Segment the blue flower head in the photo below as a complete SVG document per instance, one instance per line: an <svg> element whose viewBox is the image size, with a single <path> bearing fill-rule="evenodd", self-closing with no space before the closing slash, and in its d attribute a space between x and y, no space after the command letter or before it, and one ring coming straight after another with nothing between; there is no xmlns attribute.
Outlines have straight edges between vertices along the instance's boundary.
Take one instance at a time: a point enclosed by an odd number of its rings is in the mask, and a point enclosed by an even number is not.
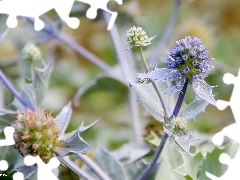
<svg viewBox="0 0 240 180"><path fill-rule="evenodd" d="M203 43L199 38L187 36L183 39L176 42L176 46L168 52L168 57L165 63L168 68L155 68L155 70L148 73L147 74L143 73L138 73L138 78L142 80L146 79L150 79L160 81L165 81L169 80L170 82L168 87L164 93L172 93L177 92L182 90L185 83L190 84L198 97L198 98L203 99L210 103L214 105L216 104L212 90L213 86L208 85L204 80L206 76L207 71L213 68L209 61L209 53L206 48L206 47Z"/></svg>
<svg viewBox="0 0 240 180"><path fill-rule="evenodd" d="M178 71L178 74L176 78L179 79L179 73L181 73L182 77L183 80L187 80L190 83L197 79L205 79L207 70L214 68L210 65L208 58L209 53L206 48L206 47L199 38L187 36L183 39L176 42L176 46L169 52L168 53L168 57L165 63L168 68L173 69Z"/></svg>

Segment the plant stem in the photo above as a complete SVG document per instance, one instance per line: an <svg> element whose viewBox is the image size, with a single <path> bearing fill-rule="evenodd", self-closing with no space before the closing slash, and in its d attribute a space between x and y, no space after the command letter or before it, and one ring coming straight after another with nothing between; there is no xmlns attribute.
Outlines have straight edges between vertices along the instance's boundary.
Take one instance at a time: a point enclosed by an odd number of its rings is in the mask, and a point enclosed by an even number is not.
<svg viewBox="0 0 240 180"><path fill-rule="evenodd" d="M171 34L177 19L178 15L181 5L181 0L175 0L174 6L170 17L167 25L160 40L149 61L150 63L154 63L157 59L159 55L159 51L160 53L162 49L164 49L163 47L165 44L167 40L170 36Z"/></svg>
<svg viewBox="0 0 240 180"><path fill-rule="evenodd" d="M145 69L148 74L150 71L150 69L149 69L145 58L143 54L142 47L140 46L138 46L139 51L141 58L142 61Z"/></svg>
<svg viewBox="0 0 240 180"><path fill-rule="evenodd" d="M126 57L126 54L122 52L123 47L121 43L121 39L116 24L112 27L112 29L108 31L110 35L117 58L123 75L123 83L127 85L134 82L135 80L132 75L137 73L133 71L135 70L135 69L131 63L133 60ZM129 86L128 96L128 100L130 115L131 118L130 125L132 129L133 135L133 141L139 143L143 142L142 135L143 134L139 116L138 108L138 104L135 100L135 94L131 89ZM109 13L103 12L103 16L106 23L107 25L110 19Z"/></svg>
<svg viewBox="0 0 240 180"><path fill-rule="evenodd" d="M5 86L12 94L24 107L26 109L31 109L33 110L34 108L28 105L28 104L20 95L15 89L13 86L1 70L0 71L0 81L2 81L2 82Z"/></svg>
<svg viewBox="0 0 240 180"><path fill-rule="evenodd" d="M165 131L162 137L159 145L155 153L153 158L147 167L143 172L138 178L138 180L144 180L154 166L158 159L163 149L165 144L168 137L168 135ZM186 81L182 90L180 91L177 102L174 109L172 116L177 117L178 114L182 105L186 92L187 87L188 83L187 81Z"/></svg>
<svg viewBox="0 0 240 180"><path fill-rule="evenodd" d="M154 156L151 161L148 165L147 167L138 178L138 180L145 180L146 177L149 173L156 163L158 159L158 158L161 153L163 149L165 144L168 137L168 134L164 132L163 137L162 135L161 141L154 155Z"/></svg>
<svg viewBox="0 0 240 180"><path fill-rule="evenodd" d="M166 115L167 117L168 113L165 106L164 102L162 98L159 90L155 81L152 81L153 86L156 91L160 101L162 107L165 115ZM142 48L140 45L138 48L140 53L141 59L144 65L146 72L149 73L150 71L147 64L146 60L143 54Z"/></svg>
<svg viewBox="0 0 240 180"><path fill-rule="evenodd" d="M97 175L99 179L104 180L110 180L110 179L106 173L91 159L88 156L80 154L75 154L93 171L96 175Z"/></svg>
<svg viewBox="0 0 240 180"><path fill-rule="evenodd" d="M45 40L47 40L53 38L55 38L60 41L64 43L68 46L72 48L74 50L79 54L86 58L89 61L98 67L111 77L116 79L118 80L120 79L113 71L111 66L104 62L105 61L99 58L95 55L76 42L73 38L65 34L58 32L58 29L55 28L45 23L45 25L42 31L48 34L50 37ZM34 24L34 19L32 18L25 18L26 20L32 24ZM43 16L43 17L47 19L46 16ZM48 18L49 22L51 21ZM43 42L45 41L44 39Z"/></svg>
<svg viewBox="0 0 240 180"><path fill-rule="evenodd" d="M4 87L1 83L0 86L0 107L1 109L4 108L4 99L5 101L4 94L4 88L3 90Z"/></svg>
<svg viewBox="0 0 240 180"><path fill-rule="evenodd" d="M84 180L88 180L93 179L93 178L81 169L75 164L66 156L65 157L59 158L60 162L65 165L65 166L69 168L79 177Z"/></svg>
<svg viewBox="0 0 240 180"><path fill-rule="evenodd" d="M173 112L172 115L173 117L177 117L178 114L182 105L184 99L184 95L185 96L188 84L188 81L186 81L182 90L180 91L178 99Z"/></svg>

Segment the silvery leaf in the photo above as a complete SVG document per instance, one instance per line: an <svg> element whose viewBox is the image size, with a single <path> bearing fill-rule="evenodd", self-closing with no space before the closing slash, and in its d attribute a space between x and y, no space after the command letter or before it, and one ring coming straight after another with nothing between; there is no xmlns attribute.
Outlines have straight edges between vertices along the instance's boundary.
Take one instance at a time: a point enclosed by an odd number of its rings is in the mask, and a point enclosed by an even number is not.
<svg viewBox="0 0 240 180"><path fill-rule="evenodd" d="M139 73L138 76L139 79L150 79L159 81L163 81L169 79L174 78L177 71L177 70L170 69L166 68L159 68L155 69L155 70L145 74L146 73Z"/></svg>
<svg viewBox="0 0 240 180"><path fill-rule="evenodd" d="M175 141L182 150L189 154L189 153L191 142L198 140L198 139L193 136L192 133L193 132L187 132L185 135L181 136L175 136Z"/></svg>
<svg viewBox="0 0 240 180"><path fill-rule="evenodd" d="M189 120L197 118L195 117L197 116L203 112L204 112L205 109L209 103L206 101L202 99L197 99L197 98L185 107L184 108L179 114L179 117L181 117L185 119L185 120Z"/></svg>
<svg viewBox="0 0 240 180"><path fill-rule="evenodd" d="M72 103L70 101L61 111L56 117L55 119L57 122L60 128L60 135L64 133L69 123L72 113L72 109L71 107Z"/></svg>
<svg viewBox="0 0 240 180"><path fill-rule="evenodd" d="M76 132L66 139L61 143L61 147L56 148L55 152L56 151L58 155L58 156L62 157L66 155L71 152L74 153L84 153L88 150L90 149L90 145L88 144L80 137L79 132L80 131L73 131Z"/></svg>
<svg viewBox="0 0 240 180"><path fill-rule="evenodd" d="M133 83L131 86L133 88L137 95L137 101L144 106L145 110L150 114L157 120L161 122L163 121L164 114L163 109L160 102L159 98L155 89L152 84ZM163 93L167 87L167 86L166 82L159 82L157 83L156 83L159 90L168 114L170 113L168 112L172 112L173 106L173 95L171 94L165 94Z"/></svg>
<svg viewBox="0 0 240 180"><path fill-rule="evenodd" d="M197 80L199 81L194 81L192 85L192 87L196 94L200 99L203 99L213 105L216 106L216 100L214 98L214 94L213 96L212 91L213 87L209 85L204 81L202 80Z"/></svg>

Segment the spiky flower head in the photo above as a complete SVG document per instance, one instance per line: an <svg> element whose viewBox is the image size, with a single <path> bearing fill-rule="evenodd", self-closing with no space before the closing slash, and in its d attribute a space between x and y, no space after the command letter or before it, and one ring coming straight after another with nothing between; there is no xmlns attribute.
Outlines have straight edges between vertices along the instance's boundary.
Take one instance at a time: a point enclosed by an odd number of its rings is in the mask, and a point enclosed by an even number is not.
<svg viewBox="0 0 240 180"><path fill-rule="evenodd" d="M36 111L28 110L26 111L20 111L17 113L17 117L15 121L14 121L12 125L15 129L14 138L15 142L15 146L23 156L31 155L35 156L39 155L43 162L47 163L54 155L54 149L60 146L61 143L58 138L59 130L58 124L49 112L43 111Z"/></svg>
<svg viewBox="0 0 240 180"><path fill-rule="evenodd" d="M37 46L33 44L29 45L28 45L24 47L22 51L22 55L23 59L30 61L39 60L41 60L42 54L41 56L41 52Z"/></svg>
<svg viewBox="0 0 240 180"><path fill-rule="evenodd" d="M186 134L187 132L187 121L183 118L178 117L173 119L172 118L171 125L171 131L175 137L175 135L178 136L182 136Z"/></svg>
<svg viewBox="0 0 240 180"><path fill-rule="evenodd" d="M206 76L206 74L207 70L211 69L214 67L210 65L208 57L209 53L206 48L206 47L203 43L199 38L187 36L183 39L176 42L176 46L169 52L168 53L168 57L165 63L166 63L167 67L173 69L178 70L177 74L176 79L181 80L183 79L188 80L189 83L192 83L193 80L203 80Z"/></svg>
<svg viewBox="0 0 240 180"><path fill-rule="evenodd" d="M151 40L155 37L148 38L148 36L146 34L145 30L142 29L142 27L136 27L134 26L132 27L128 30L126 35L128 44L132 46L130 47L139 46L146 46L150 44L151 44Z"/></svg>

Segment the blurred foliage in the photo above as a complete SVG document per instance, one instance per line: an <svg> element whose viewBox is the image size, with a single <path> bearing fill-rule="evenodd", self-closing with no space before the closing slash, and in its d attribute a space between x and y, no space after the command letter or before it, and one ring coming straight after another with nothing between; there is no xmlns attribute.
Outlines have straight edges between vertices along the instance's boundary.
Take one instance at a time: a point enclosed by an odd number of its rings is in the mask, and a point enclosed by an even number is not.
<svg viewBox="0 0 240 180"><path fill-rule="evenodd" d="M21 57L21 51L26 44L32 42L40 42L36 45L41 49L44 58L48 60L55 60L54 70L49 85L49 90L46 92L43 106L52 110L54 114L58 114L62 107L72 98L80 88L93 79L97 78L97 82L85 93L80 97L79 104L74 107L71 121L67 131L73 130L83 122L89 124L99 118L101 119L94 127L83 135L83 138L95 148L98 144L103 144L111 149L115 149L132 140L131 119L129 105L127 99L128 87L122 83L108 77L98 76L102 71L84 57L63 42L56 38L52 37L43 32L34 32L29 22L19 19L19 24L17 28L9 30L5 38L1 40L0 49L0 67L12 81L19 91L20 89L20 79L24 78L27 69ZM239 36L240 32L240 0L234 0L223 1L215 0L188 0L190 1L181 0L182 4L177 18L176 25L166 43L159 52L159 56L155 63L149 65L151 66L164 66L163 63L167 56L166 51L174 46L175 41L187 35L195 36L202 39L207 46L211 57L216 60L212 62L216 68L210 72L209 77L205 80L211 85L218 85L213 91L216 95L216 99L230 100L233 85L227 85L222 82L223 73L230 72L236 75L240 66L239 60L240 54L240 40ZM167 24L173 8L174 1L157 0L153 1L137 0L126 0L121 7L114 2L109 3L109 8L119 12L116 22L120 37L123 49L128 47L125 36L127 30L131 25L142 26L150 36L158 35L152 42L152 45L144 52L148 60L162 36ZM66 24L60 22L55 12L51 11L47 13L48 18L55 20L53 25L60 28L61 33L66 34L72 38L78 43L108 64L112 66L118 66L118 61L109 34L106 30L106 26L100 12L96 20L86 19L85 14L88 6L83 6L79 2L75 2L71 16L76 16L80 19L81 23L79 28L74 30L69 28ZM226 126L234 122L234 119L230 107L223 111L219 111L216 107L208 106L205 113L199 116L196 121L191 121L191 128L202 133L210 135L217 132ZM152 119L144 115L145 111L139 105L142 125L146 125L144 134L147 136L151 130L159 131L162 127L156 123L151 123ZM4 88L1 101L5 100L3 106L7 107L13 98L8 91ZM138 53L133 50L133 57L136 61L136 67L138 72L143 72ZM0 19L1 23L0 28L1 33L6 28L5 23L6 19L6 15L0 15ZM194 97L193 93L190 89L186 101L190 101ZM47 38L52 38L44 42L38 41ZM120 53L127 53L125 50Z"/></svg>

